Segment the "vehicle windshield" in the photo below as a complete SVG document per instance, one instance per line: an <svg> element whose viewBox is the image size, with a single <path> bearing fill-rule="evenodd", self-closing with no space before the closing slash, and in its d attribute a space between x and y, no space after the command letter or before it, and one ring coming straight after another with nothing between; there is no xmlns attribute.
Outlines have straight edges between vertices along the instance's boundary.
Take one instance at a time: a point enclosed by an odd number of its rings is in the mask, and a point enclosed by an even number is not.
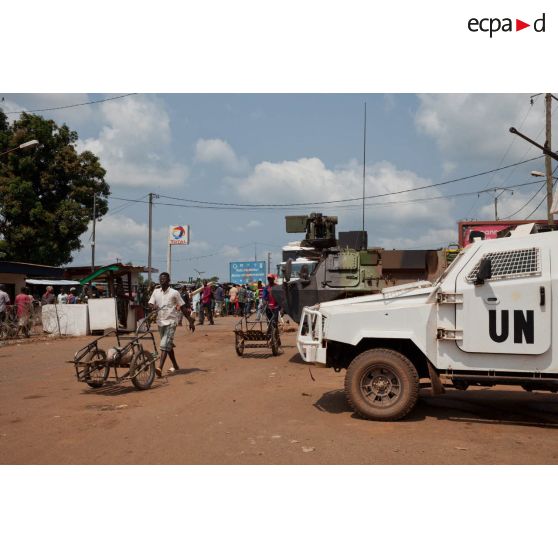
<svg viewBox="0 0 558 558"><path fill-rule="evenodd" d="M312 273L316 266L318 262L308 261L304 262L292 262L291 275L291 280L300 278L300 272L305 265L309 276ZM285 269L285 263L283 262L277 266L278 271L278 275L281 275L281 271Z"/></svg>

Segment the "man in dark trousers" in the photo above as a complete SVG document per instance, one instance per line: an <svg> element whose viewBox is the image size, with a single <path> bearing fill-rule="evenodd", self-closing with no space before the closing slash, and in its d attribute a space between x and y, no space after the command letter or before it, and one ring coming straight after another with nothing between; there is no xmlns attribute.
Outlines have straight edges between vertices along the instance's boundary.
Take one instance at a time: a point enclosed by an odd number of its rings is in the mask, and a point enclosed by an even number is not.
<svg viewBox="0 0 558 558"><path fill-rule="evenodd" d="M275 278L271 273L267 277L268 281L268 285L263 289L262 294L262 298L264 302L266 310L266 314L268 318L270 323L270 328L272 324L276 327L278 326L278 321L280 309L280 305L274 296L272 290L275 284Z"/></svg>
<svg viewBox="0 0 558 558"><path fill-rule="evenodd" d="M203 281L203 286L202 290L200 294L200 319L199 324L202 325L204 324L205 314L207 313L210 325L214 325L212 310L213 292L211 287L205 278Z"/></svg>

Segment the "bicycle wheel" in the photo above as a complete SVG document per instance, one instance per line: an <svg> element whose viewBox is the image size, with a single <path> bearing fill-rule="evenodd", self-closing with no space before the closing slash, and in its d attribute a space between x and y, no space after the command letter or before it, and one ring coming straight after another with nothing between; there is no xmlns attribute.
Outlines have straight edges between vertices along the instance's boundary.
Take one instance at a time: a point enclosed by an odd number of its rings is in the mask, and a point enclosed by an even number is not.
<svg viewBox="0 0 558 558"><path fill-rule="evenodd" d="M9 328L6 323L2 322L1 324L0 322L0 340L4 340L9 338Z"/></svg>
<svg viewBox="0 0 558 558"><path fill-rule="evenodd" d="M137 389L142 390L150 389L155 377L155 362L153 356L146 350L142 347L133 357L130 366L130 375L132 382Z"/></svg>
<svg viewBox="0 0 558 558"><path fill-rule="evenodd" d="M108 377L109 372L109 368L106 362L106 354L104 350L100 349L96 349L86 356L85 360L87 368L85 373L86 383L93 388L98 388L102 386Z"/></svg>
<svg viewBox="0 0 558 558"><path fill-rule="evenodd" d="M235 333L235 349L238 356L243 356L245 343L244 339L239 335Z"/></svg>

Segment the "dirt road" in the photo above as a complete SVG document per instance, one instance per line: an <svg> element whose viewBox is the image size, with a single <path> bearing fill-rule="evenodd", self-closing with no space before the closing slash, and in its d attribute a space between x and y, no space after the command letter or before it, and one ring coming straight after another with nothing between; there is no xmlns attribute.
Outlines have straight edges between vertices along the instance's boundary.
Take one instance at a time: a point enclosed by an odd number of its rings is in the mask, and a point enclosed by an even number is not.
<svg viewBox="0 0 558 558"><path fill-rule="evenodd" d="M72 366L65 363L86 342L86 338L55 339L0 347L0 462L15 464L145 464L449 464L558 463L558 395L542 393L530 394L520 390L475 389L464 392L450 390L445 396L433 397L424 389L418 406L406 420L394 424L358 420L347 405L342 390L344 374L327 369L310 368L297 357L294 332L283 335L283 354L272 358L270 351L246 350L244 359L235 355L232 332L234 318L221 318L215 326L202 326L192 335L183 328L177 331L177 358L183 370L155 382L152 389L140 393L128 383L94 390L76 381Z"/></svg>

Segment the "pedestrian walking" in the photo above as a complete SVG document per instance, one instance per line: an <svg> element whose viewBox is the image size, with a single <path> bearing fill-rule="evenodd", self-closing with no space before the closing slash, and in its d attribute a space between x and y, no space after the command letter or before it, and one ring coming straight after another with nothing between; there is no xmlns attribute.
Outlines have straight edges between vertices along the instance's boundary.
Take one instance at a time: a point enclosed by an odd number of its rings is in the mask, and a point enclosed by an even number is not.
<svg viewBox="0 0 558 558"><path fill-rule="evenodd" d="M224 295L224 291L222 285L218 284L214 292L215 310L215 316L220 316L223 311Z"/></svg>
<svg viewBox="0 0 558 558"><path fill-rule="evenodd" d="M205 320L205 316L207 313L210 325L214 325L212 310L213 292L211 287L205 278L203 282L203 287L201 293L201 307L200 311L199 324L203 325Z"/></svg>
<svg viewBox="0 0 558 558"><path fill-rule="evenodd" d="M7 313L7 308L10 304L10 298L8 294L5 290L6 288L4 284L0 284L0 322L5 321Z"/></svg>
<svg viewBox="0 0 558 558"><path fill-rule="evenodd" d="M183 286L180 291L180 294L187 308L187 317L182 313L179 314L179 325L182 325L183 318L186 317L189 323L189 328L193 333L195 330L195 321L192 315L192 304L190 294L187 287ZM177 310L181 310L178 307Z"/></svg>
<svg viewBox="0 0 558 558"><path fill-rule="evenodd" d="M257 287L257 292L256 309L257 307L256 316L256 320L261 321L262 314L264 310L265 304L263 298L263 285L261 280L258 280Z"/></svg>
<svg viewBox="0 0 558 558"><path fill-rule="evenodd" d="M200 292L198 292L193 295L192 301L193 299L193 305L195 317L199 319L201 307L201 296Z"/></svg>
<svg viewBox="0 0 558 558"><path fill-rule="evenodd" d="M163 368L167 355L170 357L173 366L167 371L171 373L174 372L180 368L176 360L174 352L174 337L178 321L177 307L188 320L189 318L188 308L186 305L179 292L170 287L170 275L164 271L159 277L160 287L154 290L149 301L149 307L153 310L158 310L157 317L157 324L159 329L160 339L160 347L161 353L159 365L156 369L157 376L161 377Z"/></svg>
<svg viewBox="0 0 558 558"><path fill-rule="evenodd" d="M246 299L246 290L244 285L240 285L238 292L237 298L238 304L239 314L241 317L244 316L245 307Z"/></svg>
<svg viewBox="0 0 558 558"><path fill-rule="evenodd" d="M238 309L238 289L234 283L230 288L229 293L229 298L231 306L230 313L232 315L237 315Z"/></svg>
<svg viewBox="0 0 558 558"><path fill-rule="evenodd" d="M262 298L265 304L265 308L266 314L269 320L270 324L268 331L270 330L273 323L277 328L280 309L280 305L273 295L272 289L275 284L275 277L271 274L267 276L268 280L268 284L263 289L262 294Z"/></svg>
<svg viewBox="0 0 558 558"><path fill-rule="evenodd" d="M246 293L246 299L244 307L244 314L246 317L250 316L251 312L251 310L254 298L254 294L252 290L250 289L249 285L246 285L245 289Z"/></svg>
<svg viewBox="0 0 558 558"><path fill-rule="evenodd" d="M18 322L18 333L24 333L25 337L29 337L32 312L33 297L30 295L27 287L22 287L20 294L17 295L15 299L16 311Z"/></svg>

